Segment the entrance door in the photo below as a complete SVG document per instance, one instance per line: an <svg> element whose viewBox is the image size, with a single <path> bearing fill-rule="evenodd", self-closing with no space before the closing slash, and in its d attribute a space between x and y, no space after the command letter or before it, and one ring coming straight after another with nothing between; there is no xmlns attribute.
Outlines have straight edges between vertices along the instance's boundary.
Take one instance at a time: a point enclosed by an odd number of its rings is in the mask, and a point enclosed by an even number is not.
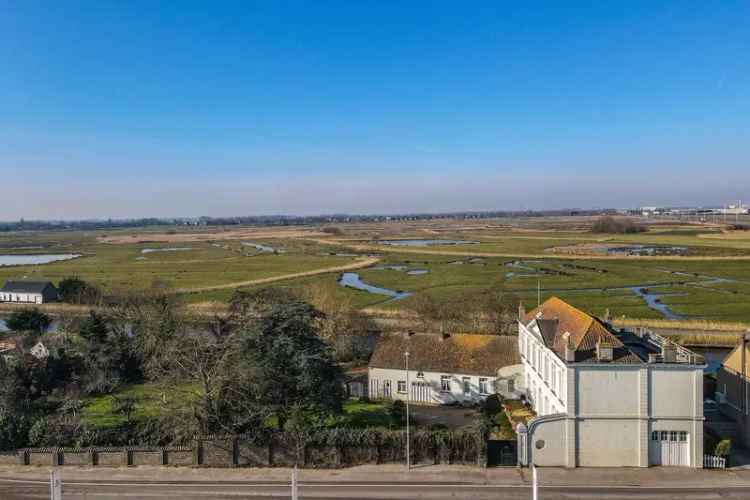
<svg viewBox="0 0 750 500"><path fill-rule="evenodd" d="M386 399L391 399L392 395L391 388L391 381L386 379L383 383L383 398Z"/></svg>

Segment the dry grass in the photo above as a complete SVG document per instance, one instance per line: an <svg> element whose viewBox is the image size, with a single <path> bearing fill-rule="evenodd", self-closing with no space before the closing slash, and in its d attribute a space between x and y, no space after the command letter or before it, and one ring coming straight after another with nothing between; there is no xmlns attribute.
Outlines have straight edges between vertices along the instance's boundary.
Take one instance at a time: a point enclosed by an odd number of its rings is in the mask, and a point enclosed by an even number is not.
<svg viewBox="0 0 750 500"><path fill-rule="evenodd" d="M750 324L737 322L721 322L706 320L681 320L651 319L619 318L612 321L613 325L620 327L642 327L660 329L721 332L743 332L750 329Z"/></svg>
<svg viewBox="0 0 750 500"><path fill-rule="evenodd" d="M734 347L737 343L739 338L737 335L727 334L692 334L688 335L664 335L676 343L684 346L699 347Z"/></svg>
<svg viewBox="0 0 750 500"><path fill-rule="evenodd" d="M228 230L220 229L197 232L156 232L152 233L146 232L130 234L115 234L101 236L97 238L99 242L115 244L132 244L161 242L166 243L175 243L224 240L287 238L299 238L324 237L328 235L316 229L300 227L280 228L282 229L252 228L234 229Z"/></svg>

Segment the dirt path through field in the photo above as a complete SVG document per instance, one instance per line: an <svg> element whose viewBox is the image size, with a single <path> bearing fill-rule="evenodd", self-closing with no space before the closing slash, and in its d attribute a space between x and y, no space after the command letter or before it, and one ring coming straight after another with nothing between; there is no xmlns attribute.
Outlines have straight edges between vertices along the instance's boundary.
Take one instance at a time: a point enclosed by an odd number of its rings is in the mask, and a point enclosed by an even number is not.
<svg viewBox="0 0 750 500"><path fill-rule="evenodd" d="M371 266L380 261L379 257L369 257L367 258L358 260L353 263L341 266L322 268L307 271L245 281L229 283L218 285L190 288L181 288L176 290L176 293L196 293L201 292L235 288L264 284L291 279L312 276L321 274L345 272L360 269Z"/></svg>

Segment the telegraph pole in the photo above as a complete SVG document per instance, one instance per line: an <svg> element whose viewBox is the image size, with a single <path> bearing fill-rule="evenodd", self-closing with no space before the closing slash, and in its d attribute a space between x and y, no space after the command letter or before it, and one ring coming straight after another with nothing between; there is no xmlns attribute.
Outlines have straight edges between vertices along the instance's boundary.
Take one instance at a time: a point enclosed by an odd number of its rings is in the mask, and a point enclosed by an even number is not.
<svg viewBox="0 0 750 500"><path fill-rule="evenodd" d="M406 446L406 464L407 472L410 471L410 413L409 408L410 392L409 369L409 354L408 350L403 354L405 355L406 377Z"/></svg>

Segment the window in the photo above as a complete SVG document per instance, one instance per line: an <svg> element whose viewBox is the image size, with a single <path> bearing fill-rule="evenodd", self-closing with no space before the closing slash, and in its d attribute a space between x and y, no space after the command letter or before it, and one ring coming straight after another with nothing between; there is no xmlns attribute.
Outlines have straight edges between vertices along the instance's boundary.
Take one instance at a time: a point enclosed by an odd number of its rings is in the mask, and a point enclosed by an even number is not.
<svg viewBox="0 0 750 500"><path fill-rule="evenodd" d="M462 381L463 387L463 394L466 395L470 395L471 392L470 379L469 377L463 377Z"/></svg>
<svg viewBox="0 0 750 500"><path fill-rule="evenodd" d="M488 394L488 379L486 378L479 378L479 390L480 394Z"/></svg>
<svg viewBox="0 0 750 500"><path fill-rule="evenodd" d="M450 384L450 379L451 377L447 375L442 375L441 378L441 392L449 392L451 391Z"/></svg>
<svg viewBox="0 0 750 500"><path fill-rule="evenodd" d="M659 431L652 431L651 436L651 440L654 441L659 441Z"/></svg>
<svg viewBox="0 0 750 500"><path fill-rule="evenodd" d="M687 440L687 432L683 431L680 431L679 434L679 441L682 442L686 442Z"/></svg>
<svg viewBox="0 0 750 500"><path fill-rule="evenodd" d="M404 381L398 381L397 384L397 392L401 394L405 394L406 392L406 382Z"/></svg>
<svg viewBox="0 0 750 500"><path fill-rule="evenodd" d="M671 431L670 434L670 441L676 442L677 440L678 442L678 432L676 431Z"/></svg>
<svg viewBox="0 0 750 500"><path fill-rule="evenodd" d="M510 393L515 392L515 383L514 379L508 379L507 384L507 391Z"/></svg>
<svg viewBox="0 0 750 500"><path fill-rule="evenodd" d="M660 431L660 440L665 441L669 440L668 439L668 431Z"/></svg>

